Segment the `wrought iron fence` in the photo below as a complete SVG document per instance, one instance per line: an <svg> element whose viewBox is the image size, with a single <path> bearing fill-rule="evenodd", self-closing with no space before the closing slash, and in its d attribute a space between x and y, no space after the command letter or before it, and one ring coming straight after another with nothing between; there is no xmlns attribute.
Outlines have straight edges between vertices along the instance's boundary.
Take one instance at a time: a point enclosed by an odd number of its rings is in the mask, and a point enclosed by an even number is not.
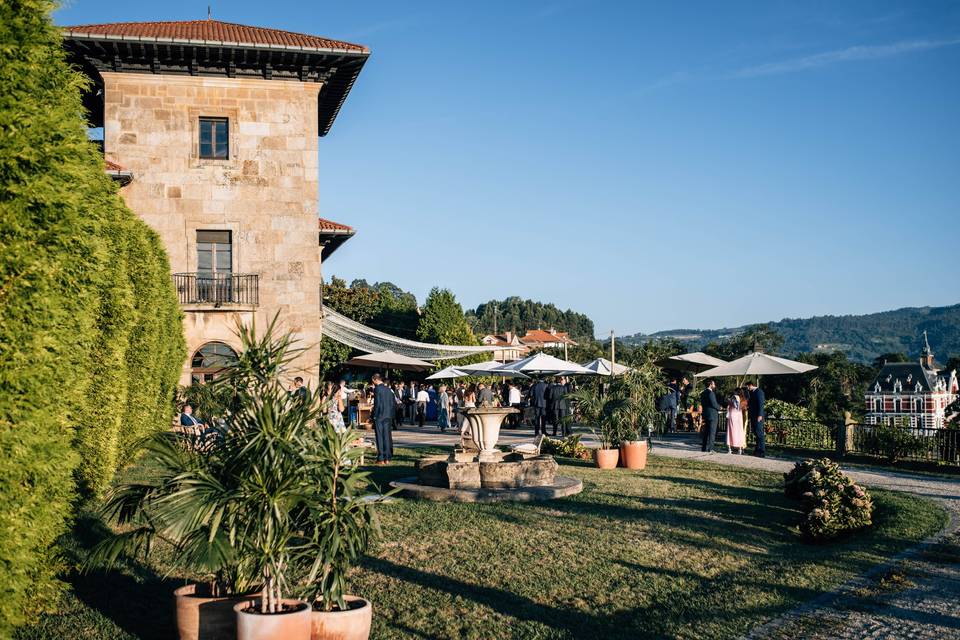
<svg viewBox="0 0 960 640"><path fill-rule="evenodd" d="M960 464L960 429L940 428L933 428L895 424L850 424L845 427L846 435L844 445L844 452L879 457L891 461L901 460L947 464Z"/></svg>
<svg viewBox="0 0 960 640"><path fill-rule="evenodd" d="M215 306L230 304L257 305L259 302L258 275L254 274L178 273L173 275L173 279L181 304L211 304Z"/></svg>
<svg viewBox="0 0 960 640"><path fill-rule="evenodd" d="M812 455L829 452L840 456L851 455L872 457L889 461L907 461L946 465L960 465L960 428L932 428L898 424L871 425L867 424L828 424L818 421L781 418L769 415L765 421L765 441L768 446L807 451ZM727 423L725 414L721 412L715 442L722 445L726 442ZM668 419L662 415L660 420L655 425L657 433L663 434L668 432ZM756 438L748 422L744 425L748 446L754 446Z"/></svg>

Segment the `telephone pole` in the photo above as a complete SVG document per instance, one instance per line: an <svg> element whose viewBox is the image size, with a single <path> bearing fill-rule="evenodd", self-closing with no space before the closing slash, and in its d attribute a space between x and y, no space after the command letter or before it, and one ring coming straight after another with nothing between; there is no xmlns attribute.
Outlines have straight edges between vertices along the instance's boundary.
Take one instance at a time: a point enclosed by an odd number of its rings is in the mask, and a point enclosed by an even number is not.
<svg viewBox="0 0 960 640"><path fill-rule="evenodd" d="M611 329L610 333L611 345L611 372L610 374L612 378L614 374L615 362L615 332Z"/></svg>

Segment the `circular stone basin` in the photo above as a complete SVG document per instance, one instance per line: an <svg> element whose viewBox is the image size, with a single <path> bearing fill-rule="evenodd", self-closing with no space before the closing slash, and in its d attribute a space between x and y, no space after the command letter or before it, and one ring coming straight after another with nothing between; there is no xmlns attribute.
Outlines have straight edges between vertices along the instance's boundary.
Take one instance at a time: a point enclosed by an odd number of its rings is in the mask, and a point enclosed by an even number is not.
<svg viewBox="0 0 960 640"><path fill-rule="evenodd" d="M521 502L548 500L578 494L584 489L581 479L568 476L555 476L553 485L535 486L506 489L483 488L475 489L456 489L418 484L416 476L389 482L391 487L399 489L404 497L441 501L487 503L516 501Z"/></svg>

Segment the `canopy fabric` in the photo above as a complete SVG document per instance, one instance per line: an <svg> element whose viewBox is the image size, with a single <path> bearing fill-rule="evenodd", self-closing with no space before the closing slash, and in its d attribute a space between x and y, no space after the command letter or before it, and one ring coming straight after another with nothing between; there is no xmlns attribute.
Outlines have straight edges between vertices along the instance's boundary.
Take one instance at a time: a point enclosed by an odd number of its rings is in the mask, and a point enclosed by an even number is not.
<svg viewBox="0 0 960 640"><path fill-rule="evenodd" d="M771 375L782 375L802 373L817 369L816 366L770 355L760 352L754 352L731 362L697 373L696 377L756 376Z"/></svg>
<svg viewBox="0 0 960 640"><path fill-rule="evenodd" d="M631 370L629 367L617 363L613 363L609 360L601 357L582 365L585 368L590 370L597 375L610 376L612 367L613 375L621 375Z"/></svg>
<svg viewBox="0 0 960 640"><path fill-rule="evenodd" d="M711 368L720 366L727 363L726 361L709 355L702 352L692 352L694 353L680 354L658 360L654 363L663 368L684 371L698 372Z"/></svg>
<svg viewBox="0 0 960 640"><path fill-rule="evenodd" d="M375 353L371 353L355 357L346 362L347 365L414 371L426 371L432 369L434 365L428 362L400 354L388 350Z"/></svg>
<svg viewBox="0 0 960 640"><path fill-rule="evenodd" d="M464 377L469 374L454 366L448 366L425 378L428 380L455 379L454 378Z"/></svg>
<svg viewBox="0 0 960 640"><path fill-rule="evenodd" d="M446 345L422 343L397 337L369 328L338 313L327 307L322 307L321 314L323 321L322 331L324 335L343 344L367 353L374 353L388 350L395 353L423 360L445 360L494 351L500 348L495 346Z"/></svg>
<svg viewBox="0 0 960 640"><path fill-rule="evenodd" d="M505 369L505 364L497 361L485 361L478 363L458 366L458 369L463 372L465 376L497 376L511 378L524 378L528 377L521 372Z"/></svg>
<svg viewBox="0 0 960 640"><path fill-rule="evenodd" d="M517 371L525 373L531 373L549 375L557 375L561 374L574 375L585 374L591 376L594 372L576 363L563 360L541 352L525 358L505 365L499 370L504 371Z"/></svg>

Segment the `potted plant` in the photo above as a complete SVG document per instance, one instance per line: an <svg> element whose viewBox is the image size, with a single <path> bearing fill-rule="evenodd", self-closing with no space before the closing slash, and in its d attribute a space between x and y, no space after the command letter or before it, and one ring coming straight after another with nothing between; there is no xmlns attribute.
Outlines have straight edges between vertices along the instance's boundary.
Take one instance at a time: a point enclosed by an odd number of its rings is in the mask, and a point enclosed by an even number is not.
<svg viewBox="0 0 960 640"><path fill-rule="evenodd" d="M354 499L367 480L355 460L360 451L352 447L357 432L338 434L325 416L325 409L315 393L303 398L290 394L281 383L281 375L298 354L288 335L274 340L272 322L262 338L256 339L254 327L238 329L244 349L238 359L215 383L230 386L233 398L224 421L200 437L174 433L157 434L143 443L152 467L149 480L119 484L106 501L105 513L129 529L99 544L93 555L100 561L114 562L122 552L147 552L156 537L172 544L180 567L214 576L209 585L189 585L176 592L180 638L309 638L312 634L312 604L287 597L296 589L309 592L314 581L347 611L350 598L343 595L343 571L366 547L372 523L372 502ZM294 579L305 576L307 581L294 585Z"/></svg>
<svg viewBox="0 0 960 640"><path fill-rule="evenodd" d="M647 442L640 437L644 426L654 419L656 412L656 395L665 390L659 379L659 369L647 362L607 382L605 391L602 384L594 384L570 395L571 402L581 420L598 427L602 447L595 452L595 459L598 467L606 469L615 467L619 460L626 468L641 469L646 465Z"/></svg>
<svg viewBox="0 0 960 640"><path fill-rule="evenodd" d="M323 463L311 468L318 472L311 478L319 490L309 512L310 523L306 530L310 538L304 546L313 557L306 580L305 598L312 603L312 640L368 640L372 621L372 604L363 597L345 594L345 577L348 570L366 550L372 533L377 530L371 501L358 494L367 484L368 473L361 470L359 459L364 451L354 445L359 433L352 431L338 433L328 421L319 426L324 432L311 455Z"/></svg>
<svg viewBox="0 0 960 640"><path fill-rule="evenodd" d="M624 417L622 432L623 437L620 443L620 462L625 468L639 470L645 469L648 451L647 440L643 438L644 429L657 418L656 399L668 390L662 382L660 368L648 363L633 368L627 373L620 377L617 393L629 398L629 411Z"/></svg>
<svg viewBox="0 0 960 640"><path fill-rule="evenodd" d="M205 576L204 580L174 590L178 632L181 640L216 640L236 638L236 604L258 594L258 575L251 563L238 554L237 543L224 528L211 528L215 513L224 513L221 497L234 493L243 479L235 469L235 441L231 438L227 423L231 416L227 406L235 410L242 399L239 389L252 389L255 381L273 378L299 354L288 338L274 339L275 318L260 340L255 337L255 328L237 327L243 348L237 362L230 364L224 375L208 385L204 397L216 397L223 413L207 415L211 424L202 434L190 434L177 431L153 434L140 442L138 448L151 470L147 477L117 484L108 493L101 509L103 517L125 529L101 542L92 550L86 568L115 565L121 555L147 555L158 539L174 547L172 569Z"/></svg>
<svg viewBox="0 0 960 640"><path fill-rule="evenodd" d="M595 384L580 389L568 395L571 406L580 422L590 425L594 434L600 439L600 447L594 450L594 460L597 467L603 469L611 469L616 468L620 455L619 442L621 438L622 422L621 416L626 408L624 400L604 393L601 385Z"/></svg>

